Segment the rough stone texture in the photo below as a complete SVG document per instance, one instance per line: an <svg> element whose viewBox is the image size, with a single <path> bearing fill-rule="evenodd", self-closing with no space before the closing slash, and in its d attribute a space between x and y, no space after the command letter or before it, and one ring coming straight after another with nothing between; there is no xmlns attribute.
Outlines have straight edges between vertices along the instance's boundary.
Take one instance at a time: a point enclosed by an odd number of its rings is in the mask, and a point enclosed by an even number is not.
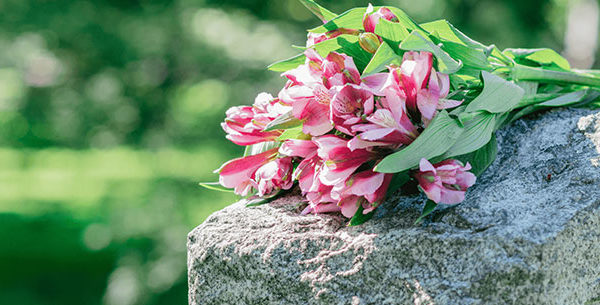
<svg viewBox="0 0 600 305"><path fill-rule="evenodd" d="M585 110L558 110L516 122L498 133L500 155L469 192L465 202L457 206L442 209L421 225L413 225L425 200L422 196L398 197L381 206L374 219L365 225L348 228L340 216L298 216L300 197L290 196L265 206L246 208L238 203L215 213L188 235L189 304L492 304L600 304L600 112Z"/></svg>

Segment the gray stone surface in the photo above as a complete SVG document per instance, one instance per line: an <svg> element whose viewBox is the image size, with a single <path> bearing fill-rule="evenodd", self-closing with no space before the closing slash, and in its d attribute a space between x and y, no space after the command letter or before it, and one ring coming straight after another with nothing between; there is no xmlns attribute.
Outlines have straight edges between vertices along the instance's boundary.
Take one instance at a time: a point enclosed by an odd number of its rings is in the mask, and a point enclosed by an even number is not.
<svg viewBox="0 0 600 305"><path fill-rule="evenodd" d="M379 207L375 219L362 226L347 228L342 218L334 215L314 216L298 216L300 197L290 196L265 206L246 208L238 203L215 213L188 235L189 304L507 304L600 304L600 112L586 110L557 110L519 121L499 132L499 157L481 177L462 204L440 210L422 225L413 225L422 207L423 196L400 196Z"/></svg>

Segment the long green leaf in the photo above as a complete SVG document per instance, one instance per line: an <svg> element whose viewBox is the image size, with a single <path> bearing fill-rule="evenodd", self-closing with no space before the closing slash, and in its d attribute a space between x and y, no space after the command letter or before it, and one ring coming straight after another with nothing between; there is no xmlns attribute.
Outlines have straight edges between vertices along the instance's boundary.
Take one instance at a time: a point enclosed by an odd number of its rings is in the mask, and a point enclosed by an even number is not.
<svg viewBox="0 0 600 305"><path fill-rule="evenodd" d="M325 23L334 18L338 15L334 13L321 6L314 1L312 0L298 0L306 7L316 16L322 21Z"/></svg>
<svg viewBox="0 0 600 305"><path fill-rule="evenodd" d="M447 41L441 41L443 50L447 52L451 57L462 62L465 67L476 68L474 69L491 71L492 67L488 61L486 54L480 49L469 47L459 43Z"/></svg>
<svg viewBox="0 0 600 305"><path fill-rule="evenodd" d="M379 35L384 41L391 45L393 49L397 49L400 42L409 36L409 32L405 26L399 23L391 22L384 19L380 19L375 29L375 34Z"/></svg>
<svg viewBox="0 0 600 305"><path fill-rule="evenodd" d="M538 49L505 49L502 53L507 56L515 60L520 63L527 64L527 62L522 62L528 60L537 63L542 66L554 66L559 68L563 70L570 70L570 66L568 61L554 50L545 48Z"/></svg>
<svg viewBox="0 0 600 305"><path fill-rule="evenodd" d="M459 43L472 48L484 49L487 47L482 44L470 38L457 29L451 24L446 20L437 20L432 22L426 23L421 25L424 29L433 34L435 32L438 37L452 42Z"/></svg>
<svg viewBox="0 0 600 305"><path fill-rule="evenodd" d="M331 51L336 51L345 47L348 43L352 44L358 42L358 35L343 34L334 38L323 41L312 46L320 55L324 57L328 55Z"/></svg>
<svg viewBox="0 0 600 305"><path fill-rule="evenodd" d="M305 63L306 57L304 54L298 54L296 56L276 62L268 66L267 68L272 71L279 72L284 72L295 68Z"/></svg>
<svg viewBox="0 0 600 305"><path fill-rule="evenodd" d="M450 117L444 109L436 116L430 124L416 140L405 148L386 157L373 169L378 172L391 173L401 172L417 166L422 158L428 159L428 160L443 154L454 145L463 130L458 121Z"/></svg>
<svg viewBox="0 0 600 305"><path fill-rule="evenodd" d="M464 122L464 130L463 132L455 143L444 155L445 158L449 158L454 156L466 154L474 151L486 145L490 140L495 131L496 121L496 114L492 114L485 112L480 112L470 119Z"/></svg>
<svg viewBox="0 0 600 305"><path fill-rule="evenodd" d="M472 167L471 172L477 176L480 176L493 162L496 158L497 154L497 141L495 135L496 134L492 134L490 141L485 145L477 150L468 154L463 155L455 157L457 159L461 161L466 164L468 162Z"/></svg>
<svg viewBox="0 0 600 305"><path fill-rule="evenodd" d="M362 76L365 76L382 71L386 69L386 66L392 63L401 64L402 58L398 55L392 49L387 43L383 42L379 47L370 61L364 70Z"/></svg>
<svg viewBox="0 0 600 305"><path fill-rule="evenodd" d="M437 60L438 66L438 71L442 73L449 74L455 73L457 71L462 67L462 63L453 59L448 53L444 51L430 40L414 30L408 37L403 40L399 47L404 50L425 51L433 53Z"/></svg>
<svg viewBox="0 0 600 305"><path fill-rule="evenodd" d="M363 17L366 11L366 7L361 7L357 8L354 8L347 11L330 20L325 24L315 28L309 30L309 32L316 33L325 33L329 31L334 30L341 28L354 29L363 29Z"/></svg>
<svg viewBox="0 0 600 305"><path fill-rule="evenodd" d="M433 212L437 206L437 204L433 201L428 199L425 205L419 218L415 221L415 225L421 223L424 219L427 216Z"/></svg>
<svg viewBox="0 0 600 305"><path fill-rule="evenodd" d="M202 182L198 184L203 187L208 189L213 190L224 192L228 192L233 193L233 190L228 188L223 187L219 182L208 182L206 183Z"/></svg>
<svg viewBox="0 0 600 305"><path fill-rule="evenodd" d="M516 106L517 106L524 94L524 89L511 82L485 71L482 71L482 75L484 86L482 91L467 107L466 112L473 112L483 110L493 113L501 113L510 111Z"/></svg>
<svg viewBox="0 0 600 305"><path fill-rule="evenodd" d="M391 10L398 19L398 23L410 30L415 30L422 33L426 35L425 30L418 24L407 14L402 10L398 8L394 7L387 6L387 8Z"/></svg>

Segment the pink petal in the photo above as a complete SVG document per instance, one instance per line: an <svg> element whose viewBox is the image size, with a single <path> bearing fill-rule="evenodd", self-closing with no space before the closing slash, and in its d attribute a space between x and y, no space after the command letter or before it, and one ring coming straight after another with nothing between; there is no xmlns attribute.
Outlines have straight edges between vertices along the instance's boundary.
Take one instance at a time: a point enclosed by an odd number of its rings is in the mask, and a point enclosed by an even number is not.
<svg viewBox="0 0 600 305"><path fill-rule="evenodd" d="M439 203L452 204L457 204L465 200L465 192L463 191L455 190L451 190L446 188L442 188L444 189L441 189L441 194L440 198Z"/></svg>
<svg viewBox="0 0 600 305"><path fill-rule="evenodd" d="M427 159L423 158L420 160L419 167L419 168L421 172L425 172L430 171L436 174L436 170L434 167Z"/></svg>
<svg viewBox="0 0 600 305"><path fill-rule="evenodd" d="M345 217L349 218L353 217L356 212L358 209L358 197L356 196L348 196L340 201L337 205L341 207L341 212Z"/></svg>

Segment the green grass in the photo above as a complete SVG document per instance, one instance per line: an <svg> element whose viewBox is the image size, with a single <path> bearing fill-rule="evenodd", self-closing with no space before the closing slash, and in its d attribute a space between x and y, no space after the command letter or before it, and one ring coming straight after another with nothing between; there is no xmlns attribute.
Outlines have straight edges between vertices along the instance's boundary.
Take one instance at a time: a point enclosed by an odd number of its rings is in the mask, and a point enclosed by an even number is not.
<svg viewBox="0 0 600 305"><path fill-rule="evenodd" d="M9 304L38 305L75 305L85 298L87 304L119 303L124 295L128 304L186 304L186 233L200 223L211 213L235 201L236 197L232 194L206 190L197 185L201 181L215 181L218 176L211 171L231 156L209 145L193 150L166 149L155 151L142 151L123 148L108 150L74 150L56 149L32 150L0 149L0 238L4 241L0 247L0 299Z"/></svg>

